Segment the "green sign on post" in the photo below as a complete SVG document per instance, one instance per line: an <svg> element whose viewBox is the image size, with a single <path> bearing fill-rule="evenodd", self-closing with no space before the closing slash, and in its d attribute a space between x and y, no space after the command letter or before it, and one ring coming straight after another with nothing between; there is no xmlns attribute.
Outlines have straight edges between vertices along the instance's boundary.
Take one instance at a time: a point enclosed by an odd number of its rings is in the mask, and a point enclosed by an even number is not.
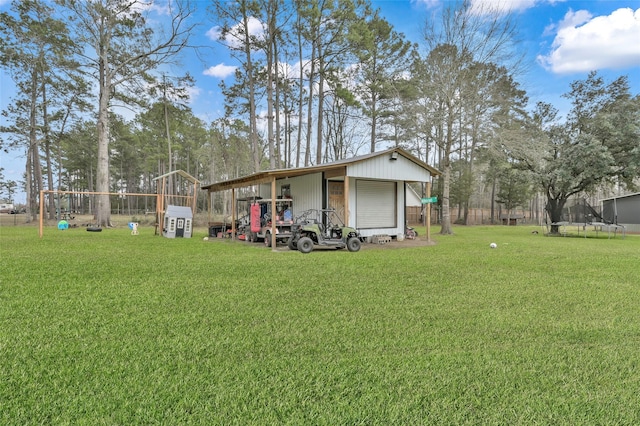
<svg viewBox="0 0 640 426"><path fill-rule="evenodd" d="M423 198L421 200L422 204L426 204L437 203L437 197L435 196L431 197Z"/></svg>

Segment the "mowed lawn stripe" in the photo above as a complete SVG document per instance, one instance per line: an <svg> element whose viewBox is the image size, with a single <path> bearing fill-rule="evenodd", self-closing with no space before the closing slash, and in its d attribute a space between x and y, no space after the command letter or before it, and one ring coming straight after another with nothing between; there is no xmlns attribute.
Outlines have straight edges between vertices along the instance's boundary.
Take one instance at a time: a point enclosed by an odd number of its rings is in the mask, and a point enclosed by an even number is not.
<svg viewBox="0 0 640 426"><path fill-rule="evenodd" d="M165 239L144 228L137 237L121 228L94 234L78 229L47 231L41 241L33 227L3 227L0 231L2 282L0 289L0 423L13 424L435 424L640 424L639 404L640 286L640 238L555 238L532 234L528 227L457 227L455 236L433 235L437 245L411 248L347 251L273 252L261 246L223 240L203 242L204 230L191 239Z"/></svg>

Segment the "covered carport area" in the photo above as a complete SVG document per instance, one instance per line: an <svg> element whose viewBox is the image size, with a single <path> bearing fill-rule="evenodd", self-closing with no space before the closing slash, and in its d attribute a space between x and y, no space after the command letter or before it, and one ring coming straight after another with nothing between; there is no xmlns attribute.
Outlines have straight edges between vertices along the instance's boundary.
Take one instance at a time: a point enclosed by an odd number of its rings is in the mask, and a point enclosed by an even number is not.
<svg viewBox="0 0 640 426"><path fill-rule="evenodd" d="M345 176L346 172L346 165L338 165L333 163L324 165L292 169L280 169L260 172L250 175L202 186L201 188L207 191L207 201L209 222L211 222L212 214L212 194L218 192L231 190L231 238L235 240L237 231L236 226L238 217L237 206L237 197L238 189L253 186L268 184L270 188L271 211L276 211L276 199L278 198L276 182L280 179L285 179L307 175L315 173L322 173L326 176ZM272 240L271 246L275 251L276 243L276 226L275 221L272 224L272 232L270 233ZM348 209L349 192L347 183L344 193L344 207Z"/></svg>
<svg viewBox="0 0 640 426"><path fill-rule="evenodd" d="M409 182L426 183L427 201L430 197L431 179L441 173L402 148L395 147L389 149L320 165L301 168L282 169L262 171L254 174L201 186L208 193L209 220L211 220L212 194L223 191L231 191L231 205L226 207L231 213L231 226L230 237L235 238L237 234L238 214L237 210L238 192L241 188L255 187L260 198L271 200L271 211L276 211L276 200L280 198L292 198L294 210L300 212L310 209L333 209L346 225L356 228L366 237L389 234L394 236L404 234L406 223L406 188ZM272 224L270 234L275 243L275 224ZM430 220L427 220L427 238L429 238Z"/></svg>

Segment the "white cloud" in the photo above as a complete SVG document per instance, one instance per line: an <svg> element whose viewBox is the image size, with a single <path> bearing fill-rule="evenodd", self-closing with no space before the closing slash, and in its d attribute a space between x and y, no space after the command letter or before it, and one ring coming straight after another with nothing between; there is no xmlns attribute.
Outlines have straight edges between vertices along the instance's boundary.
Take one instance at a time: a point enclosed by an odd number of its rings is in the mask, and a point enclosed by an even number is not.
<svg viewBox="0 0 640 426"><path fill-rule="evenodd" d="M481 15L506 14L512 12L521 12L544 3L553 4L563 2L568 0L470 0L470 10L472 14ZM410 0L417 5L424 5L428 8L433 8L442 3L446 3L447 0Z"/></svg>
<svg viewBox="0 0 640 426"><path fill-rule="evenodd" d="M535 6L540 1L536 0L471 0L471 12L482 15L486 14L501 13L503 14L515 11L522 11Z"/></svg>
<svg viewBox="0 0 640 426"><path fill-rule="evenodd" d="M219 64L206 69L202 74L213 77L221 78L225 78L234 73L237 67L223 64Z"/></svg>
<svg viewBox="0 0 640 426"><path fill-rule="evenodd" d="M249 30L249 34L252 35L259 35L264 33L263 27L261 22L257 19L252 17L250 17L248 22ZM239 25L235 27L236 29Z"/></svg>
<svg viewBox="0 0 640 426"><path fill-rule="evenodd" d="M215 26L211 28L206 32L206 35L210 40L217 41L220 39L221 34L221 30L219 26Z"/></svg>
<svg viewBox="0 0 640 426"><path fill-rule="evenodd" d="M172 15L172 8L170 3L164 4L166 5L161 5L156 2L155 2L149 6L149 10L154 11L159 15L170 16Z"/></svg>
<svg viewBox="0 0 640 426"><path fill-rule="evenodd" d="M188 103L192 105L198 96L199 98L199 96L201 92L201 88L197 87L198 86L187 87L187 91L189 98Z"/></svg>
<svg viewBox="0 0 640 426"><path fill-rule="evenodd" d="M171 16L179 9L174 3L174 0L136 0L131 3L131 10L141 12L148 11L152 11L158 14L158 15ZM1 3L4 0L0 0Z"/></svg>
<svg viewBox="0 0 640 426"><path fill-rule="evenodd" d="M307 74L310 72L310 61L306 61L302 63L299 61L291 64L282 62L278 63L279 72L281 76L286 76L287 79L294 80L299 78L301 67L303 68L303 72Z"/></svg>
<svg viewBox="0 0 640 426"><path fill-rule="evenodd" d="M593 15L589 12L585 10L580 10L576 12L569 10L562 21L559 23L558 28L559 32L566 30L572 31L571 30L588 22L592 19Z"/></svg>
<svg viewBox="0 0 640 426"><path fill-rule="evenodd" d="M439 5L439 0L411 0L412 3L418 5L418 6L423 5L427 8L433 8Z"/></svg>
<svg viewBox="0 0 640 426"><path fill-rule="evenodd" d="M540 55L537 62L556 73L565 73L580 72L603 69L618 69L636 66L640 66L640 8L635 11L629 8L621 8L606 16L593 17L586 11L568 12L557 27L557 33L552 45L551 52L547 55Z"/></svg>
<svg viewBox="0 0 640 426"><path fill-rule="evenodd" d="M224 39L222 37L221 27L217 26L213 27L206 32L206 36L211 40L223 42L233 48L238 48L242 45L240 40L241 34L240 28L241 24L239 23L230 28L228 33ZM249 16L248 24L249 34L258 38L260 38L264 33L264 29L262 23L257 19Z"/></svg>
<svg viewBox="0 0 640 426"><path fill-rule="evenodd" d="M581 10L577 12L573 12L571 9L565 15L562 21L558 23L551 23L544 29L543 36L553 36L557 32L559 33L565 30L577 27L587 22L592 19L592 14L585 10Z"/></svg>

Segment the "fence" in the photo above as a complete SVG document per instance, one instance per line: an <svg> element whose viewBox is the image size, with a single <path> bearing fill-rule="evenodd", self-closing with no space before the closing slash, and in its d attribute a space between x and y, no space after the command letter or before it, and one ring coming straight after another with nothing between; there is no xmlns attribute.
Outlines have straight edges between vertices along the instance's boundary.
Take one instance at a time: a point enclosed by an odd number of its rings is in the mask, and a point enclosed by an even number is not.
<svg viewBox="0 0 640 426"><path fill-rule="evenodd" d="M471 208L468 213L468 219L467 224L472 225L491 224L491 209ZM418 225L423 223L423 211L421 206L407 206L406 209L407 220L410 225ZM517 224L526 223L533 223L530 212L519 210L517 212L513 212L510 217L516 220ZM464 209L454 208L450 208L450 215L452 223L462 223L464 218ZM436 224L440 222L439 213L439 209L432 207L431 214L431 220L432 224ZM501 224L506 217L505 213L501 214L497 209L494 213L494 219L493 223L497 224Z"/></svg>

